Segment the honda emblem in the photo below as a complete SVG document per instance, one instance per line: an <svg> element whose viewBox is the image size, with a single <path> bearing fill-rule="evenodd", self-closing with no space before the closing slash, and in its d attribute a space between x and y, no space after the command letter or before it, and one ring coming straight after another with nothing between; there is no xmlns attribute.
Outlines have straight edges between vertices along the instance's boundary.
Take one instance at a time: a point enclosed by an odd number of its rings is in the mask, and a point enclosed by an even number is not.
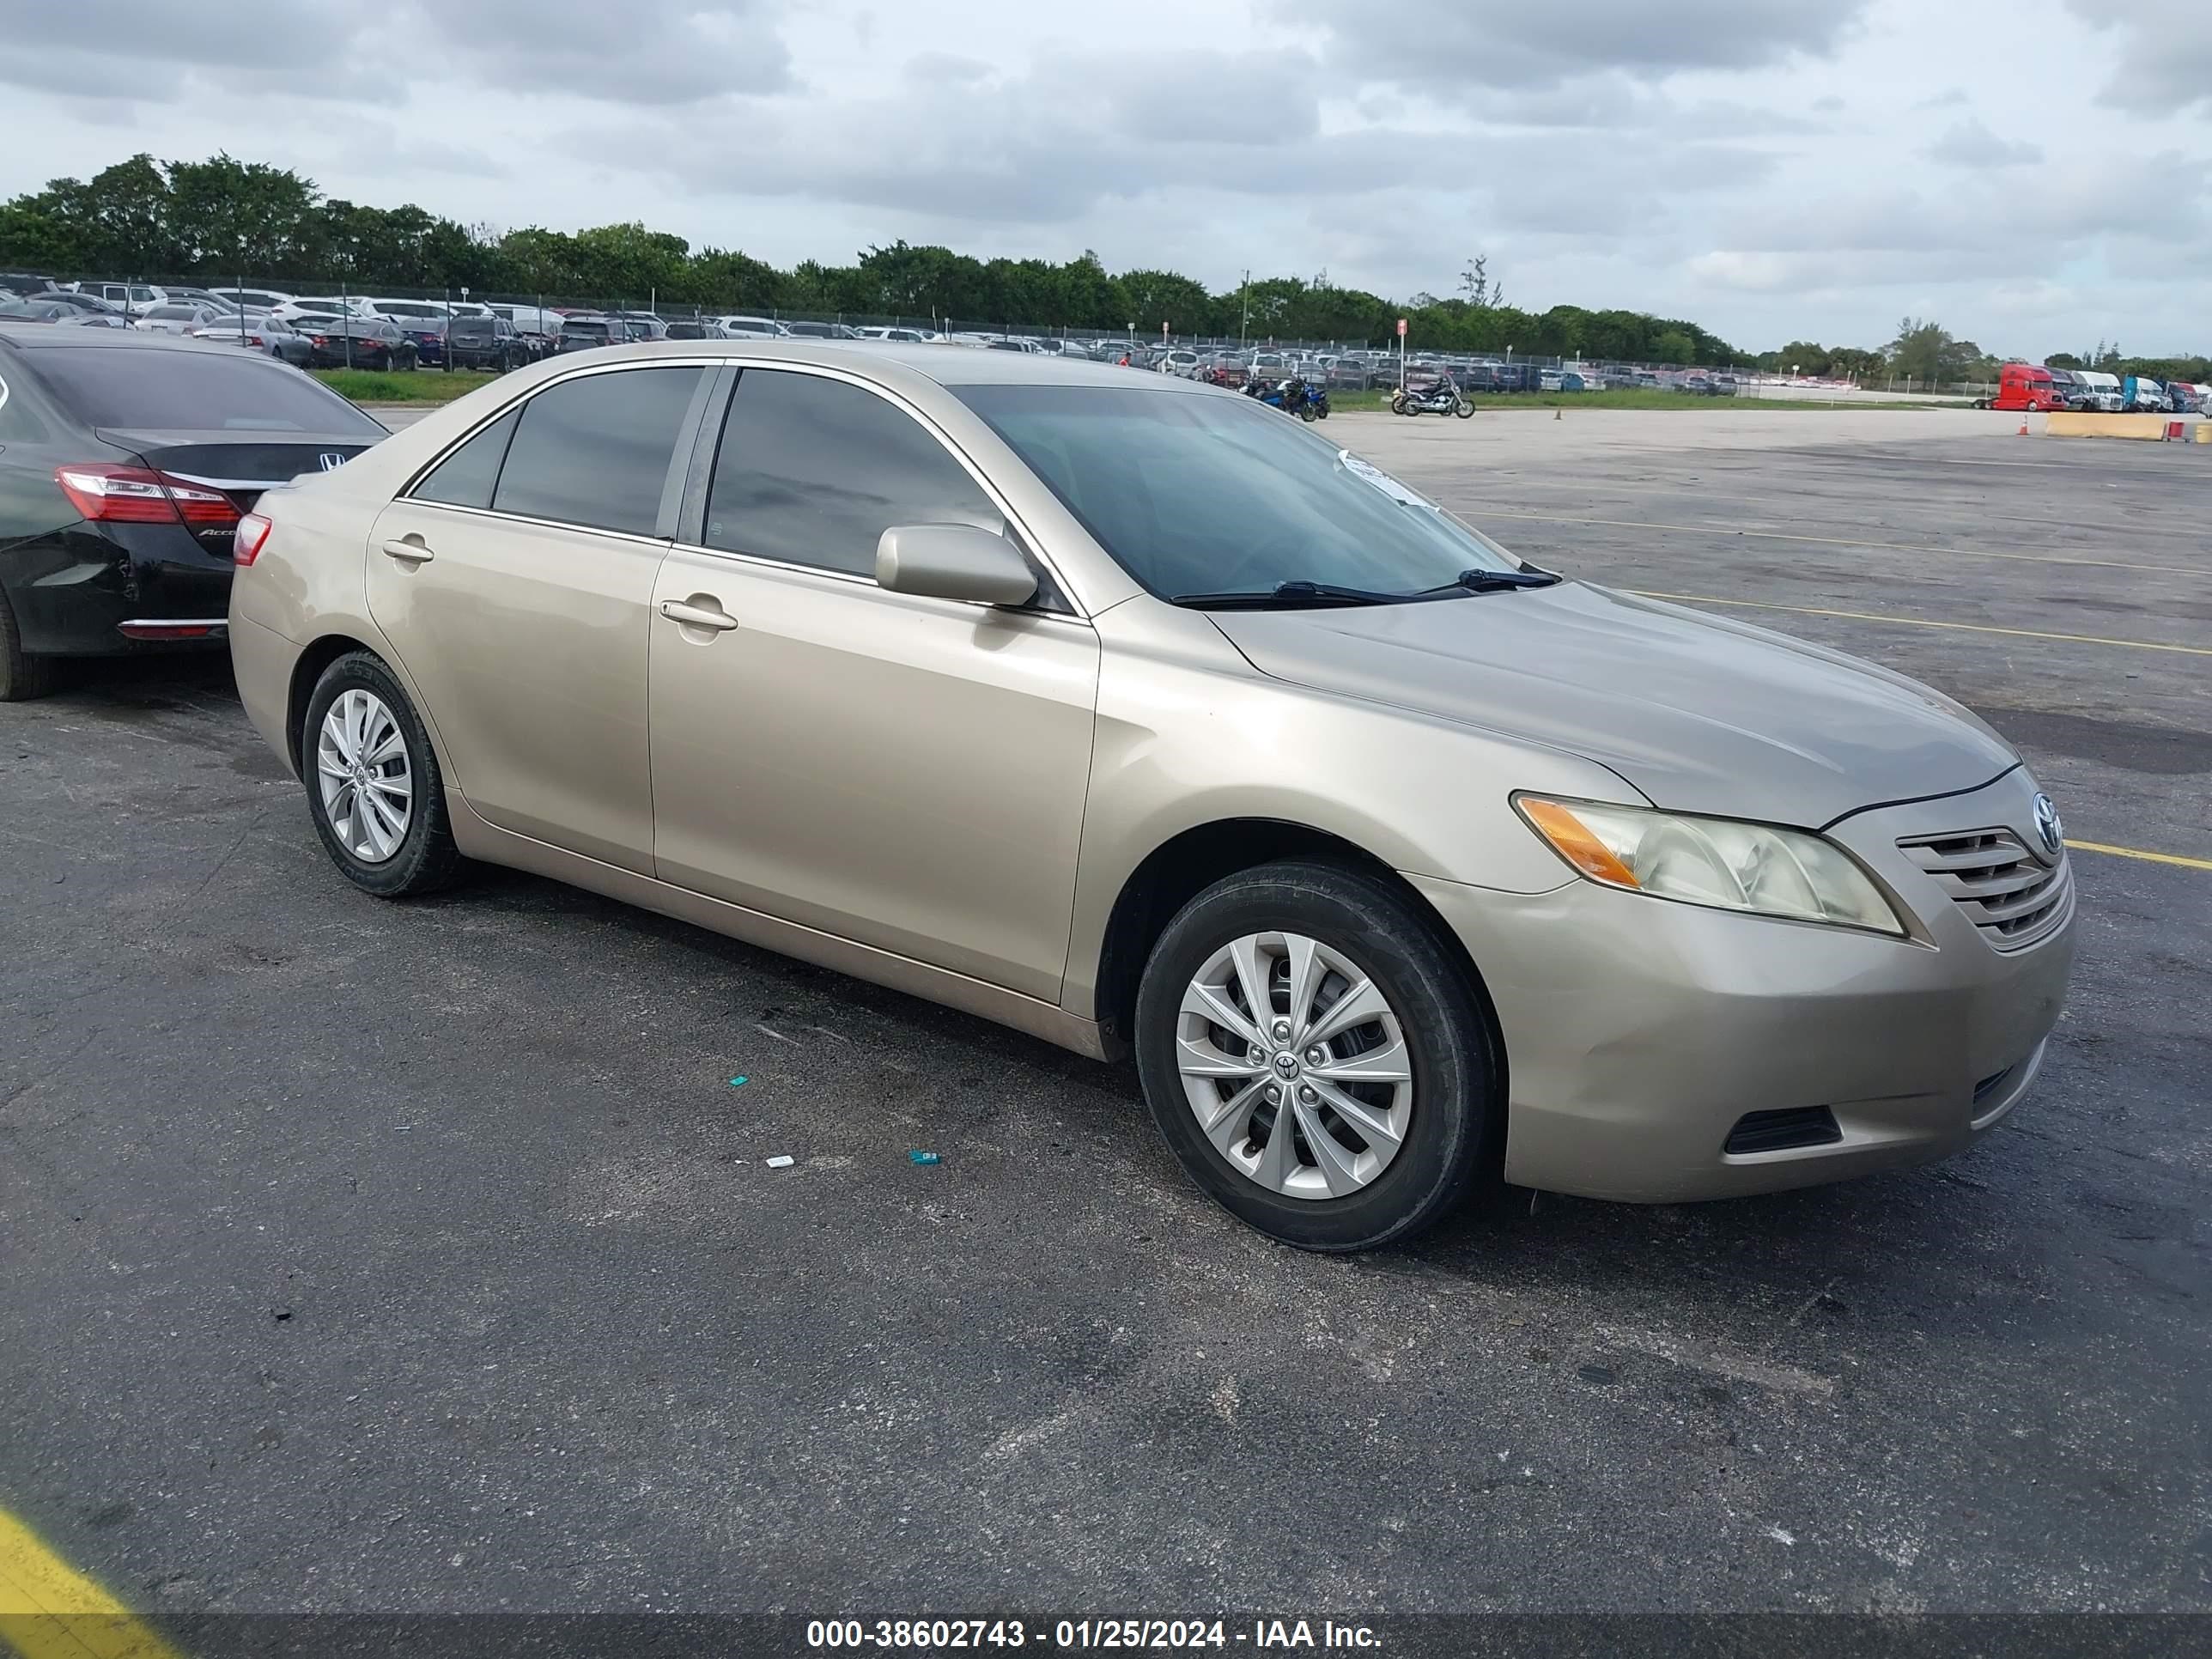
<svg viewBox="0 0 2212 1659"><path fill-rule="evenodd" d="M321 470L327 471L335 470L343 464L347 458L343 454L333 453L322 453L318 458Z"/></svg>

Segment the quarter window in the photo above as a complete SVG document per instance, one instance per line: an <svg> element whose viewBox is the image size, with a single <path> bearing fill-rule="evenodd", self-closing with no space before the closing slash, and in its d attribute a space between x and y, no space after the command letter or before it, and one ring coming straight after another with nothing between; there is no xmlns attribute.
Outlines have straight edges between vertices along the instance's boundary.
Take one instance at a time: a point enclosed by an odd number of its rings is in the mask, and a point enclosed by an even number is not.
<svg viewBox="0 0 2212 1659"><path fill-rule="evenodd" d="M1005 520L981 487L935 437L890 401L845 381L793 372L746 369L733 394L713 471L703 538L709 548L872 577L881 532L894 526L926 523L966 523L1004 533Z"/></svg>
<svg viewBox="0 0 2212 1659"><path fill-rule="evenodd" d="M702 373L697 367L669 367L586 375L553 386L526 403L499 474L492 505L497 511L563 523L646 536L657 534L663 494L674 451Z"/></svg>
<svg viewBox="0 0 2212 1659"><path fill-rule="evenodd" d="M489 508L521 410L512 411L473 436L435 466L414 493L416 499L463 507Z"/></svg>

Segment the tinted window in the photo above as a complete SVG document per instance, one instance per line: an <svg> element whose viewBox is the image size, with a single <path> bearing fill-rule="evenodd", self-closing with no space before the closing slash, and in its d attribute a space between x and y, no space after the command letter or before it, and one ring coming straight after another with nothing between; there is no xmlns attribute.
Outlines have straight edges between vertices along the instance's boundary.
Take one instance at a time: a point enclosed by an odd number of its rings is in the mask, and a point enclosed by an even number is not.
<svg viewBox="0 0 2212 1659"><path fill-rule="evenodd" d="M14 394L4 380L0 380L0 441L27 443L45 441L48 436L44 423L32 414L26 398Z"/></svg>
<svg viewBox="0 0 2212 1659"><path fill-rule="evenodd" d="M518 409L483 429L439 463L413 493L417 499L486 509L491 506L501 468L521 413Z"/></svg>
<svg viewBox="0 0 2212 1659"><path fill-rule="evenodd" d="M872 576L880 534L892 525L963 522L1002 532L1005 521L978 485L939 441L906 413L878 396L845 382L795 373L747 369L739 380L720 441L708 499L704 542L712 548Z"/></svg>
<svg viewBox="0 0 2212 1659"><path fill-rule="evenodd" d="M36 371L65 407L88 426L186 430L252 430L309 433L375 442L386 430L343 398L304 374L266 359L228 349L132 349L103 343L97 348L49 350L40 353Z"/></svg>
<svg viewBox="0 0 2212 1659"><path fill-rule="evenodd" d="M676 443L702 371L690 366L589 375L554 386L527 403L501 474L494 504L501 512L641 535L655 534L665 483Z"/></svg>

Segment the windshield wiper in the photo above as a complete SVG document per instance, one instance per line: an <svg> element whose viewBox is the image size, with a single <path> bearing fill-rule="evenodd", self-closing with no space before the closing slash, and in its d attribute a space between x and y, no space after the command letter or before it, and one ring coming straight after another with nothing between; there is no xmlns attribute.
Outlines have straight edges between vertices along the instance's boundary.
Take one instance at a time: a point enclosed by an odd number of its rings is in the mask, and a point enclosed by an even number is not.
<svg viewBox="0 0 2212 1659"><path fill-rule="evenodd" d="M1518 570L1501 570L1474 567L1462 572L1450 582L1425 592L1434 593L1459 590L1477 594L1547 586L1558 584L1564 580L1559 574L1533 567Z"/></svg>
<svg viewBox="0 0 2212 1659"><path fill-rule="evenodd" d="M1170 603L1186 607L1215 609L1285 609L1395 604L1405 602L1416 596L1385 593L1332 584L1300 580L1280 582L1270 590L1174 595Z"/></svg>

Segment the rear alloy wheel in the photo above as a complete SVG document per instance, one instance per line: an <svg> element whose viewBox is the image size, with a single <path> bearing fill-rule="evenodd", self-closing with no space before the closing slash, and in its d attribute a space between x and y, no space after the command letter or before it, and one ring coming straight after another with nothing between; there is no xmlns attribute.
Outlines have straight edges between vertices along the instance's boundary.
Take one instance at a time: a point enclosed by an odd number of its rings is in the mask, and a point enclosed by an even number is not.
<svg viewBox="0 0 2212 1659"><path fill-rule="evenodd" d="M0 590L0 702L21 702L46 696L52 689L52 659L26 653L22 648L18 624L3 588Z"/></svg>
<svg viewBox="0 0 2212 1659"><path fill-rule="evenodd" d="M301 737L301 773L307 783L312 817L326 849L348 878L368 892L392 897L430 891L449 884L463 862L452 838L437 760L422 722L391 671L374 655L359 651L337 659L325 672L311 699Z"/></svg>
<svg viewBox="0 0 2212 1659"><path fill-rule="evenodd" d="M1377 876L1325 864L1280 864L1232 875L1199 895L1171 921L1156 945L1139 988L1134 1036L1139 1070L1155 1119L1191 1176L1242 1219L1287 1244L1324 1252L1367 1249L1406 1238L1441 1219L1469 1194L1496 1119L1498 1063L1488 1020L1462 964L1406 895Z"/></svg>

